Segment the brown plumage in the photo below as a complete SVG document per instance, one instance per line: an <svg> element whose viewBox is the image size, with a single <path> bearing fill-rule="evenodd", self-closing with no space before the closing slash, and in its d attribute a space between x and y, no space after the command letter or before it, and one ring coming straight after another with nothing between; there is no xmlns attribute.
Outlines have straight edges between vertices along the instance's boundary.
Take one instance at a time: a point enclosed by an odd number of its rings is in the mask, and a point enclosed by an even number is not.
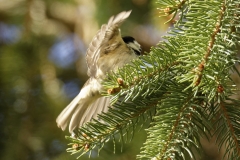
<svg viewBox="0 0 240 160"><path fill-rule="evenodd" d="M127 63L133 59L138 57L133 51L123 40L121 36L119 27L124 20L129 17L131 11L124 11L115 16L113 16L109 19L108 24L104 24L94 37L87 50L86 59L88 68L88 72L89 80L85 84L78 95L74 99L61 113L56 120L58 126L63 130L65 130L69 122L69 132L72 133L75 128L80 127L93 118L97 118L97 115L103 112L107 112L110 101L108 97L102 97L100 94L102 87L101 83L106 76L106 72L113 71Z"/></svg>

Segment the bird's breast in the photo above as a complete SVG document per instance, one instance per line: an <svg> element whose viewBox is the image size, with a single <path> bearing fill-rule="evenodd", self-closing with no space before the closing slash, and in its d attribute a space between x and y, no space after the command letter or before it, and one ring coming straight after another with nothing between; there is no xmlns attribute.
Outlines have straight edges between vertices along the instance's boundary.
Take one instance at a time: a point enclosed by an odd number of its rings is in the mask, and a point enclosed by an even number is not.
<svg viewBox="0 0 240 160"><path fill-rule="evenodd" d="M123 47L120 51L119 48L117 52L111 52L99 58L97 70L97 77L105 78L107 72L113 71L114 72L119 68L123 66L127 63L128 63L132 60L138 57L138 56L135 55L135 53L128 49L124 48Z"/></svg>

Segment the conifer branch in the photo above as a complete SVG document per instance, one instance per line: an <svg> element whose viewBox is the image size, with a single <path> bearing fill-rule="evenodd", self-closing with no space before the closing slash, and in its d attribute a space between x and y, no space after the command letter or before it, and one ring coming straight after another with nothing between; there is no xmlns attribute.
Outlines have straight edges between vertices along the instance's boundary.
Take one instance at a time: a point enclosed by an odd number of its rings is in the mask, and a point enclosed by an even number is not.
<svg viewBox="0 0 240 160"><path fill-rule="evenodd" d="M219 148L225 147L226 153L225 151L224 157L227 157L227 159L238 159L240 156L240 144L239 135L240 131L239 127L240 123L238 120L240 118L239 114L239 110L236 110L236 107L239 107L240 103L240 101L238 100L228 99L225 101L221 99L220 103L213 106L215 108L213 108L216 112L211 114L216 115L211 118L213 121L215 134L214 132L213 136L216 136L217 143L219 144Z"/></svg>
<svg viewBox="0 0 240 160"><path fill-rule="evenodd" d="M113 110L115 109L110 108L109 113L116 118L109 119L107 114L103 113L102 115L99 115L99 120L94 120L90 123L87 123L84 127L80 128L76 131L75 132L75 136L73 137L66 137L75 143L69 143L73 147L68 149L68 152L70 152L73 154L77 153L81 153L81 155L80 156L91 150L97 147L100 151L104 145L110 138L114 138L115 135L119 134L119 131L123 131L124 129L124 132L120 133L121 138L122 137L127 136L128 132L132 132L136 128L136 124L139 123L139 119L142 115L147 113L148 111L150 115L152 111L151 110L155 107L156 107L158 100L154 100L157 102L153 102L148 104L144 104L145 107L143 107L139 109L130 108L132 113L127 115L124 115L127 111L121 112L121 115L117 114L119 113ZM105 124L106 120L107 121L111 123L114 122L114 125L110 124ZM124 141L123 137L120 141Z"/></svg>
<svg viewBox="0 0 240 160"><path fill-rule="evenodd" d="M212 50L215 43L216 37L217 34L220 33L221 29L220 31L221 25L222 24L221 21L223 20L223 16L225 12L226 8L225 4L225 0L223 0L224 2L223 1L222 7L219 14L219 18L215 25L215 27L212 34L211 34L206 53L204 56L202 61L195 70L197 75L197 78L195 82L195 86L198 86L200 84L204 68L206 64L211 53L210 53Z"/></svg>
<svg viewBox="0 0 240 160"><path fill-rule="evenodd" d="M213 136L217 136L217 142L220 149L226 143L226 150L225 155L230 159L240 159L240 124L239 120L240 110L240 101L228 98L235 92L236 88L233 81L230 77L230 70L235 71L240 75L235 65L240 60L236 56L240 40L240 21L239 17L240 9L240 1L222 0L200 1L196 0L188 1L164 0L158 2L160 6L160 11L166 15L180 13L180 19L171 30L165 41L152 48L150 54L134 61L119 70L115 73L109 73L108 78L103 83L105 88L104 95L111 97L112 108L106 113L99 115L98 120L94 120L78 130L75 138L70 138L74 145L68 150L73 153L79 153L83 154L97 148L101 149L108 140L112 138L115 143L116 135L119 134L121 143L128 137L128 133L134 135L134 131L140 119L146 116L151 120L150 127L146 129L148 136L137 158L142 159L196 159L193 148L201 154L201 149L200 137L205 137L209 139Z"/></svg>
<svg viewBox="0 0 240 160"><path fill-rule="evenodd" d="M238 139L235 134L236 133L231 121L226 109L226 108L222 102L220 104L221 112L226 120L227 125L229 129L232 139L233 137L234 143L237 149L237 153L240 158L240 147Z"/></svg>
<svg viewBox="0 0 240 160"><path fill-rule="evenodd" d="M147 79L151 79L155 76L157 76L160 74L158 73L164 72L175 66L176 66L180 63L176 61L170 64L166 64L166 65L151 72L149 72L145 75L141 76L136 76L132 79L131 80L133 81L128 81L126 85L125 81L121 78L116 78L116 86L118 87L110 88L106 88L108 87L106 84L105 88L107 89L107 93L110 95L113 95L119 93L122 89L127 90L132 89L130 88L138 84L139 82L144 81ZM131 79L127 77L126 77L126 79Z"/></svg>
<svg viewBox="0 0 240 160"><path fill-rule="evenodd" d="M171 130L169 135L168 138L168 139L165 145L164 145L160 155L161 155L163 156L159 158L162 159L163 159L166 151L167 151L168 147L170 147L169 143L173 140L173 136L176 131L177 127L179 126L180 120L182 117L183 115L184 117L183 112L186 108L187 107L189 106L187 105L192 98L192 95L187 98L187 102L184 104L183 105L179 112L173 125L172 130Z"/></svg>

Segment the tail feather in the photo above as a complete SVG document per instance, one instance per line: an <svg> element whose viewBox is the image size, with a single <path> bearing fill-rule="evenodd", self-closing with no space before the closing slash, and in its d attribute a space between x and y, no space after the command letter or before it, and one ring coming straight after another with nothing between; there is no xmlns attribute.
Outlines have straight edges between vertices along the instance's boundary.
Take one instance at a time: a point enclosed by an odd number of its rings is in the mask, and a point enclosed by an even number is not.
<svg viewBox="0 0 240 160"><path fill-rule="evenodd" d="M84 115L89 106L88 104L77 104L79 105L74 108L76 108L74 113L73 114L70 118L71 119L69 125L69 132L72 133L74 129L78 126L79 126L79 121L80 123L81 119Z"/></svg>
<svg viewBox="0 0 240 160"><path fill-rule="evenodd" d="M87 99L81 97L80 93L78 96L74 98L74 99L61 113L57 118L56 120L58 127L59 127L63 130L65 130L69 122L69 131L71 134L76 127L80 127L86 123L87 122L91 121L92 118L97 118L97 115L101 113L102 112L107 112L110 100L108 97L104 97L98 98L92 97L91 100L88 101Z"/></svg>
<svg viewBox="0 0 240 160"><path fill-rule="evenodd" d="M80 94L76 96L73 100L60 114L57 118L56 121L57 122L57 126L63 130L65 130L67 126L69 121L70 121L71 117L75 110L77 105L81 98Z"/></svg>
<svg viewBox="0 0 240 160"><path fill-rule="evenodd" d="M81 119L80 124L79 122L79 127L80 127L87 122L88 122L93 118L97 118L97 115L103 112L107 112L108 110L110 99L111 98L106 97L103 97L99 98L93 103L89 106Z"/></svg>

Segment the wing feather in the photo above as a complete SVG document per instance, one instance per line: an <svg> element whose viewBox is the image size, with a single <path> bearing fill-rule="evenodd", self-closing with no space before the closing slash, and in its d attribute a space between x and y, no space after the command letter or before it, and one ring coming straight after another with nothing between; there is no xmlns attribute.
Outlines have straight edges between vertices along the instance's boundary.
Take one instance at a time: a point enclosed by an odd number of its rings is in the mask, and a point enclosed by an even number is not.
<svg viewBox="0 0 240 160"><path fill-rule="evenodd" d="M107 48L109 44L107 42L112 38L115 36L118 37L120 36L119 29L119 27L124 20L128 18L131 12L132 11L124 11L115 16L113 16L109 19L108 24L106 24L102 25L100 30L98 31L96 35L93 39L88 48L86 56L86 60L88 68L88 76L93 77L96 75L97 67L97 62L99 58L99 57L103 56L100 54L104 54L104 52L100 50L103 49Z"/></svg>

